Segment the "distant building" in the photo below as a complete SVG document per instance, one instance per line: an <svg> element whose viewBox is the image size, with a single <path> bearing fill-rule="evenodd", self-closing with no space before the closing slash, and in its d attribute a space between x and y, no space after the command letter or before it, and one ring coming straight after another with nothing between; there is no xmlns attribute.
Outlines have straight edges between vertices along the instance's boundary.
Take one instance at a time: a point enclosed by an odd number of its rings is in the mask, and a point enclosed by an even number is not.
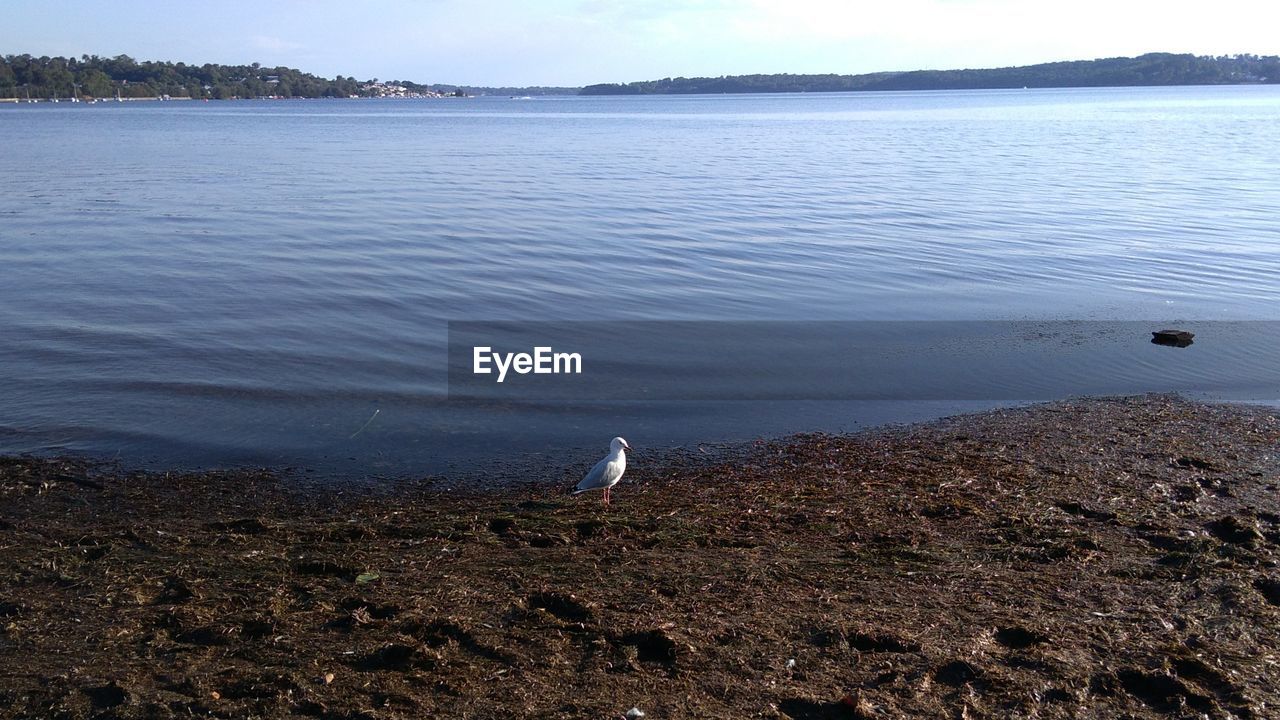
<svg viewBox="0 0 1280 720"><path fill-rule="evenodd" d="M389 98L429 98L442 97L440 93L429 90L423 91L413 91L403 85L387 83L376 81L370 81L360 85L361 95L366 97Z"/></svg>

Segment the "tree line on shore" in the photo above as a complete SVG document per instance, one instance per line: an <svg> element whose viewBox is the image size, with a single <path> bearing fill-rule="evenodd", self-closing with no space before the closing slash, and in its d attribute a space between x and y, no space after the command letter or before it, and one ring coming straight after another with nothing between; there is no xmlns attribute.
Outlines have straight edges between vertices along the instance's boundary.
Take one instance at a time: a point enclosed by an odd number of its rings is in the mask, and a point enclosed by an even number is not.
<svg viewBox="0 0 1280 720"><path fill-rule="evenodd" d="M108 58L90 55L73 58L21 55L0 55L0 99L135 98L164 96L217 99L264 97L305 98L385 96L389 94L530 95L578 94L589 95L692 94L976 89L1280 83L1280 57L1251 55L1199 56L1188 54L1151 53L1139 57L1060 62L1008 68L882 72L855 75L821 74L806 75L780 74L686 78L682 77L618 84L600 84L584 87L486 87L439 84L429 85L401 80L382 82L341 76L328 79L290 68L252 65L187 64L180 62L137 61L125 54Z"/></svg>
<svg viewBox="0 0 1280 720"><path fill-rule="evenodd" d="M581 95L695 94L985 89L1233 84L1280 83L1280 57L1243 54L1217 57L1186 54L1151 53L1137 57L1045 63L1027 66L989 69L929 70L902 72L883 72L855 75L822 74L812 75L777 74L687 78L682 77L618 84L600 84L583 87Z"/></svg>
<svg viewBox="0 0 1280 720"><path fill-rule="evenodd" d="M112 97L135 98L164 96L219 99L223 98L272 96L291 97L346 97L360 92L360 83L353 78L339 76L330 80L285 67L267 68L258 64L235 66L210 64L190 65L183 63L137 61L126 55L106 58L88 55L75 58L6 55L0 63L0 97L46 99L79 97L108 98Z"/></svg>
<svg viewBox="0 0 1280 720"><path fill-rule="evenodd" d="M578 88L487 88L450 85L428 85L398 80L379 82L376 78L363 81L341 75L328 79L286 67L265 67L256 62L250 65L189 64L178 62L138 61L126 55L111 57L84 55L77 58L24 55L0 55L0 98L34 99L111 98L189 97L195 99L219 99L265 97L303 98L362 97L386 96L390 87L409 95L448 94L574 94Z"/></svg>

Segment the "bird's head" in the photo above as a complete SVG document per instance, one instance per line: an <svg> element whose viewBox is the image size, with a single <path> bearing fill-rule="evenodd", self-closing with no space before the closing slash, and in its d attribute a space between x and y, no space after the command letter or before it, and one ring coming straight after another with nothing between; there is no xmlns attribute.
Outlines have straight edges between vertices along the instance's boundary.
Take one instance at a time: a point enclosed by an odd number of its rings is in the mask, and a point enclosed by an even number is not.
<svg viewBox="0 0 1280 720"><path fill-rule="evenodd" d="M618 452L620 449L628 451L632 450L626 440L621 437L615 437L611 442L611 452Z"/></svg>

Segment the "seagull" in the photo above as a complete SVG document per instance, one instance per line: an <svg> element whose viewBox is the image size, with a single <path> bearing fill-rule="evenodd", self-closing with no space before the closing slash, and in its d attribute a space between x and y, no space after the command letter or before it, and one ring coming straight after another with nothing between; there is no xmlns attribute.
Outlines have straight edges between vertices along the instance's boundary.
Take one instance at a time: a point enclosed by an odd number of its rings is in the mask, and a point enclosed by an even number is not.
<svg viewBox="0 0 1280 720"><path fill-rule="evenodd" d="M631 449L623 437L614 437L611 442L609 454L595 465L575 488L573 494L578 494L589 490L603 489L603 504L608 505L610 501L610 488L620 480L626 468L626 451Z"/></svg>

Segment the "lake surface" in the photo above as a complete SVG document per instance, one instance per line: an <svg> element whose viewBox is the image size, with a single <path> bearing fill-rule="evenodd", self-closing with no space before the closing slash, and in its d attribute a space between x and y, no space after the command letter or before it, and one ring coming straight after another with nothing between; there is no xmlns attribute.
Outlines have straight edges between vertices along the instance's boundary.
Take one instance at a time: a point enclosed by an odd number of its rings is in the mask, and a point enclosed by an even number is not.
<svg viewBox="0 0 1280 720"><path fill-rule="evenodd" d="M0 106L0 452L74 452L152 466L291 465L342 476L397 475L479 468L501 454L556 468L601 454L619 433L641 449L920 419L995 404L1102 391L1173 390L1238 400L1277 401L1272 323L1280 316L1280 86L895 93L370 101L242 101ZM449 395L449 322L588 321L586 362L628 346L606 338L632 321L704 321L708 339L741 321L761 321L760 346L773 347L789 321L823 321L836 334L924 321L1018 321L1022 345L985 344L990 374L1053 375L1055 382L973 391L972 375L936 373L928 393L910 392L885 362L861 386L900 389L821 396L819 385L769 392L771 367L746 368L741 395L690 391L719 374L726 345L685 340L644 363L616 356L603 363L632 383L625 394L588 384L580 395L524 397L521 389ZM1173 322L1197 331L1197 344L1183 350L1151 346L1148 331ZM1073 352L1005 353L1041 337L1061 338L1062 321L1072 321ZM788 346L800 354L826 346L808 336ZM679 381L649 398L642 389L665 378Z"/></svg>

